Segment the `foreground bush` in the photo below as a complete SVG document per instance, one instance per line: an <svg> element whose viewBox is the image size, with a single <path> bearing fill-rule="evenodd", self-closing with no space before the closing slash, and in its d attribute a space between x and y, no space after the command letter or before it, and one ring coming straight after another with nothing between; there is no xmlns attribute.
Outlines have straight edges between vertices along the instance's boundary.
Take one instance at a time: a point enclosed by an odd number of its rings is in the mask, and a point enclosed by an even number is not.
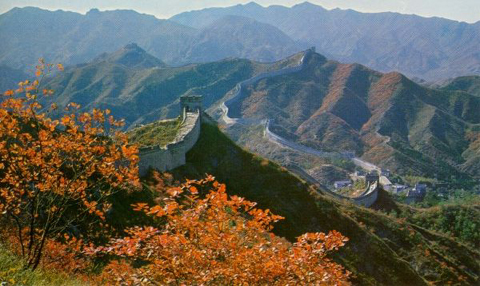
<svg viewBox="0 0 480 286"><path fill-rule="evenodd" d="M37 67L37 80L20 82L18 89L4 92L0 97L0 223L3 229L11 229L9 241L19 244L15 247L26 262L26 268L36 269L40 263L44 249L50 239L59 239L65 234L75 234L92 235L102 229L101 224L110 206L106 199L120 189L131 189L138 184L138 158L135 146L129 146L125 135L116 129L122 124L109 116L109 111L94 110L90 113L77 113L78 105L70 104L61 120L52 120L47 114L57 107L44 108L40 105L39 98L51 95L53 91L40 88L42 78L53 66L42 61Z"/></svg>
<svg viewBox="0 0 480 286"><path fill-rule="evenodd" d="M334 230L327 235L320 233L308 233L298 237L297 242L293 244L271 233L273 223L282 219L269 211L255 208L256 204L235 196L228 198L225 185L217 183L211 175L203 180L190 181L178 187L168 187L160 203L154 206L141 203L133 205L136 210L157 218L165 225L161 228L149 227L136 227L128 229L128 237L112 240L108 246L88 250L90 254L107 254L117 256L105 269L100 279L101 283L112 282L120 284L149 284L153 283L178 285L209 284L231 285L246 284L273 284L277 285L296 284L326 285L347 284L348 273L343 268L326 257L328 253L344 245L347 239Z"/></svg>

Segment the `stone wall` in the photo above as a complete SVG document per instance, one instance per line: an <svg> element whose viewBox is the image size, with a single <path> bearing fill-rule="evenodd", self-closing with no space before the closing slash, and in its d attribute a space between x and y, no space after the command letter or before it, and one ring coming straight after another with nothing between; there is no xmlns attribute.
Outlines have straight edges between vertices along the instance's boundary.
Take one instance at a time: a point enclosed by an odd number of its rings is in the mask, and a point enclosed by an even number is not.
<svg viewBox="0 0 480 286"><path fill-rule="evenodd" d="M226 100L222 103L220 107L222 111L222 119L225 123L229 125L234 124L241 124L245 125L256 124L261 123L262 120L239 118L234 118L230 116L229 111L229 106L243 100L246 95L243 91L245 87L253 84L263 79L273 77L284 75L301 71L304 67L308 56L315 52L314 48L305 51L302 57L296 66L284 68L282 69L269 72L262 73L256 76L241 82L237 84L233 91L231 91L231 96Z"/></svg>
<svg viewBox="0 0 480 286"><path fill-rule="evenodd" d="M286 68L274 71L263 73L237 84L235 88L227 94L228 99L223 102L220 106L222 114L222 119L227 125L240 124L245 125L264 124L264 136L272 142L291 149L308 154L321 157L352 159L354 163L359 164L366 165L371 168L379 168L372 164L365 162L346 153L332 152L325 152L308 147L288 140L276 134L270 130L270 124L272 120L268 119L254 119L238 118L232 117L229 107L234 104L244 99L246 95L243 91L246 87L266 78L279 76L297 72L302 70L305 66L309 56L315 52L315 48L311 48L303 53L302 57L296 66ZM348 200L358 205L369 207L375 202L378 197L379 184L370 185L360 196L353 198L343 196L329 190L327 187L323 186L300 167L293 165L286 166L286 168L311 183L320 187L328 194L338 199L344 200Z"/></svg>
<svg viewBox="0 0 480 286"><path fill-rule="evenodd" d="M337 199L342 200L350 201L357 205L360 205L365 207L369 207L374 204L378 197L378 193L380 188L378 182L368 186L366 190L359 196L354 198L341 195L331 191L327 187L323 185L301 168L293 164L289 164L284 166L286 168L291 172L297 175L305 180L309 183L318 187L326 194Z"/></svg>
<svg viewBox="0 0 480 286"><path fill-rule="evenodd" d="M139 153L140 160L139 165L139 172L140 176L144 176L147 172L149 168L153 168L163 172L170 170L183 165L186 163L186 154L195 144L200 136L201 116L200 110L196 112L186 112L181 126L174 141L171 143L163 147L157 146L153 146L140 148Z"/></svg>
<svg viewBox="0 0 480 286"><path fill-rule="evenodd" d="M264 135L268 140L281 146L290 148L294 150L313 155L320 157L329 158L344 158L345 156L338 152L326 152L311 148L288 140L276 134L270 130L270 125L272 121L271 119L268 119L263 122L265 122Z"/></svg>
<svg viewBox="0 0 480 286"><path fill-rule="evenodd" d="M342 200L350 201L357 205L360 205L365 207L369 207L374 204L378 197L378 194L380 187L378 183L374 183L368 186L366 190L359 196L353 198L341 195L331 191L327 187L323 185L301 168L293 164L289 164L284 166L291 172L297 175L305 180L309 183L318 187L326 194L337 199Z"/></svg>

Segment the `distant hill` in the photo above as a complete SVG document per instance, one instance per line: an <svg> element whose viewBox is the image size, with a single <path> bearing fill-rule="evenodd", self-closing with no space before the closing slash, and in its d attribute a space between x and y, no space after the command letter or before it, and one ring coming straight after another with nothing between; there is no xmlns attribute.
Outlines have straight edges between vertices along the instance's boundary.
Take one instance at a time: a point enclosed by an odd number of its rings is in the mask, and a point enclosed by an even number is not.
<svg viewBox="0 0 480 286"><path fill-rule="evenodd" d="M127 45L121 49L111 54L105 53L101 55L93 60L95 62L105 62L113 64L122 65L129 68L143 69L147 68L160 67L164 67L168 66L165 63L149 54L144 50L140 48L136 43L132 43Z"/></svg>
<svg viewBox="0 0 480 286"><path fill-rule="evenodd" d="M20 70L18 70L8 67L9 66L0 65L0 93L1 93L9 89L13 89L18 87L19 82L27 79L28 75Z"/></svg>
<svg viewBox="0 0 480 286"><path fill-rule="evenodd" d="M357 62L383 72L398 71L412 77L417 77L429 80L442 79L473 74L480 74L480 54L478 50L480 43L480 23L470 24L439 18L425 18L413 15L404 15L396 13L362 13L351 10L327 10L319 6L306 2L290 8L276 5L264 7L252 2L245 5L240 5L224 8L210 8L197 11L187 12L174 16L170 20L196 28L202 28L227 15L234 15L252 18L276 27L297 42L316 46L318 51L330 58L346 62Z"/></svg>
<svg viewBox="0 0 480 286"><path fill-rule="evenodd" d="M194 39L191 46L186 50L184 62L206 62L231 57L245 58L255 60L266 62L270 62L281 59L302 49L290 38L278 29L270 25L258 22L250 18L235 16L225 16L215 21L209 25L201 29Z"/></svg>
<svg viewBox="0 0 480 286"><path fill-rule="evenodd" d="M232 59L202 64L196 64L180 67L167 67L159 60L150 55L136 45L130 44L111 54L104 54L85 64L68 67L63 72L52 78L47 79L46 84L56 91L55 97L48 98L48 103L56 102L61 108L70 102L81 104L83 109L102 108L110 108L114 116L126 119L127 126L140 123L147 123L161 118L178 116L179 97L184 94L194 93L204 95L204 105L209 106L221 98L239 82L253 76L258 72L268 69L270 65L257 63L246 60Z"/></svg>
<svg viewBox="0 0 480 286"><path fill-rule="evenodd" d="M239 17L222 17L210 26L200 29L191 28L168 20L161 20L149 15L141 14L130 10L100 11L93 9L85 15L58 10L54 12L32 7L15 8L0 16L0 38L5 40L0 43L0 63L13 68L25 70L33 67L41 56L48 62L59 62L65 65L77 64L89 61L102 53L111 53L130 43L136 43L151 54L170 65L177 66L197 62L215 61L230 57L240 57L263 61L271 61L278 60L301 50L296 43L278 29L270 25Z"/></svg>
<svg viewBox="0 0 480 286"><path fill-rule="evenodd" d="M49 62L60 62L65 65L81 63L91 60L103 52L113 52L130 43L134 42L147 49L155 55L168 62L174 60L187 44L191 36L195 35L195 29L191 28L166 20L160 20L155 17L127 10L120 10L103 12L93 9L85 15L58 10L54 12L31 7L25 8L15 8L4 14L0 15L0 37L5 40L0 43L0 62L19 69L31 68L36 62L39 57L43 57Z"/></svg>
<svg viewBox="0 0 480 286"><path fill-rule="evenodd" d="M480 76L463 76L465 77L460 77L449 80L441 85L440 87L442 90L455 91L462 91L478 96L480 96Z"/></svg>
<svg viewBox="0 0 480 286"><path fill-rule="evenodd" d="M91 60L99 54L113 52L130 43L134 42L151 54L169 65L176 66L197 62L215 61L230 57L238 57L261 61L274 61L311 46L316 46L318 51L330 58L344 62L356 62L383 72L398 71L408 76L433 81L461 76L480 74L480 56L477 48L480 43L480 23L469 24L438 18L430 18L392 13L361 13L350 10L328 10L307 2L290 7L272 6L266 8L254 3L224 8L213 8L183 13L166 20L128 10L100 11L93 9L85 15L58 10L54 12L31 7L15 8L0 16L0 38L9 40L0 42L0 63L16 69L26 70L34 65L39 57L44 57L50 62L60 62L66 65L82 63Z"/></svg>

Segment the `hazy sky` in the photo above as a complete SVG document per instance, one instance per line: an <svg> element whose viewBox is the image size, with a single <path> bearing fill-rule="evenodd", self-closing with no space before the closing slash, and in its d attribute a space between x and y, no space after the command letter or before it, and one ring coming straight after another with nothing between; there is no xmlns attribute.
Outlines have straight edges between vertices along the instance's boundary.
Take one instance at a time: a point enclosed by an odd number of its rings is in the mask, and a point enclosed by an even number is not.
<svg viewBox="0 0 480 286"><path fill-rule="evenodd" d="M35 6L51 10L55 10L59 9L79 12L84 13L92 8L98 8L101 10L124 9L132 9L143 13L152 14L160 18L166 18L185 11L201 9L207 7L221 7L230 6L241 3L247 3L252 0L243 1L239 0L100 0L0 0L0 13L4 13L14 7ZM415 14L429 17L437 16L462 21L471 22L469 23L480 21L480 0L310 0L309 2L321 5L326 8L330 9L335 8L348 8L364 12L376 12L391 11L409 14ZM266 7L275 4L287 6L291 6L305 1L303 0L259 0L254 1Z"/></svg>

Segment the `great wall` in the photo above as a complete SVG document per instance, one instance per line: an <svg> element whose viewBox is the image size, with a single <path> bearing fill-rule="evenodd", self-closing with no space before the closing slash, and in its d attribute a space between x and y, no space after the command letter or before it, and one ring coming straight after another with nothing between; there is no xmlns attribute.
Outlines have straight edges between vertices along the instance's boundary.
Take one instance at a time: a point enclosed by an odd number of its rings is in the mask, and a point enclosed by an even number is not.
<svg viewBox="0 0 480 286"><path fill-rule="evenodd" d="M271 119L250 119L238 117L233 117L230 113L231 109L229 106L242 100L246 95L243 91L244 88L266 78L279 76L294 73L302 70L305 66L308 59L311 54L315 53L315 49L311 48L303 52L303 55L296 66L286 68L274 71L262 73L256 76L241 82L237 84L235 88L226 97L228 98L220 104L221 116L221 120L228 125L240 124L245 125L249 125L264 124L264 136L271 142L281 146L287 148L303 153L321 157L342 156L343 158L350 159L356 165L370 171L379 169L378 167L368 162L362 160L351 155L351 152L337 153L339 152L326 152L308 147L286 139L274 133L270 129ZM349 197L343 196L329 190L327 187L323 186L303 169L295 165L285 165L286 168L304 179L308 182L321 187L327 194L338 199L350 201L358 205L369 207L374 204L378 197L378 193L380 188L379 182L369 184L365 191L357 197ZM382 178L384 181L386 178Z"/></svg>
<svg viewBox="0 0 480 286"><path fill-rule="evenodd" d="M186 154L196 143L200 135L200 129L203 109L201 96L182 96L180 100L182 119L181 125L174 140L164 146L155 145L149 146L144 146L139 149L139 172L142 177L152 168L164 172L186 164ZM351 159L356 165L368 170L378 170L378 167L353 156L348 152L341 153L337 152L326 152L308 147L286 139L276 134L270 130L271 119L250 119L238 117L236 118L229 115L230 111L229 106L241 100L245 95L242 90L247 86L266 78L279 76L297 72L303 69L308 58L316 50L312 48L305 51L296 65L278 70L263 73L239 83L224 98L228 98L220 104L221 116L221 120L228 125L240 124L247 125L251 125L264 124L264 136L270 141L285 148L289 148L297 151L303 153L321 157L336 157L340 156L344 158ZM379 181L369 184L365 191L360 195L356 197L346 197L331 191L325 186L321 184L304 170L296 165L285 165L285 167L295 174L312 184L317 186L327 194L337 199L350 201L358 205L369 207L378 199Z"/></svg>
<svg viewBox="0 0 480 286"><path fill-rule="evenodd" d="M139 166L139 175L144 176L150 168L153 168L163 172L170 170L183 165L186 163L186 154L196 143L200 135L200 130L202 115L202 98L198 96L185 96L181 98L182 123L174 140L165 146L154 145L152 146L146 146L139 148L139 155L140 159Z"/></svg>

